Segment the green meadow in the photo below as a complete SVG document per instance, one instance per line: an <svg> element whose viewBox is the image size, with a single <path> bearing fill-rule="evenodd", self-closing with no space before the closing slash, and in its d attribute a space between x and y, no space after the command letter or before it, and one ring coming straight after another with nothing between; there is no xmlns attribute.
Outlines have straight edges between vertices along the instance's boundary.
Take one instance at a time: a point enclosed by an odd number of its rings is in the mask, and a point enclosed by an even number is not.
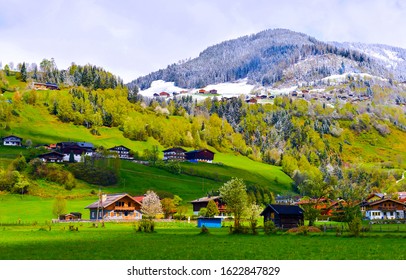
<svg viewBox="0 0 406 280"><path fill-rule="evenodd" d="M15 260L35 259L44 260L81 260L85 259L94 260L192 260L404 260L406 256L406 237L394 234L377 235L373 233L369 233L357 238L346 235L338 237L331 233L310 234L306 236L281 233L274 235L266 235L261 232L257 235L250 235L228 234L228 228L210 229L208 234L200 234L200 230L194 223L180 222L158 222L156 226L156 233L140 233L135 231L132 223L117 224L113 223L106 223L104 227L95 227L90 223L79 223L71 224L76 231L69 231L69 224L22 226L4 226L0 228L0 259ZM126 246L117 246L124 243Z"/></svg>

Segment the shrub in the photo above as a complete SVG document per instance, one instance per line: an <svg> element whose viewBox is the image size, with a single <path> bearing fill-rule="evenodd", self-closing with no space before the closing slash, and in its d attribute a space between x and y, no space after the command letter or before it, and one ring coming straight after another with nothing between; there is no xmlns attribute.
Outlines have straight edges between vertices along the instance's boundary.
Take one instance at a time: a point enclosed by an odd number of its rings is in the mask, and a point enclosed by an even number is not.
<svg viewBox="0 0 406 280"><path fill-rule="evenodd" d="M359 236L362 229L362 223L361 218L357 217L355 217L349 222L348 223L348 227L350 234L357 237L358 236Z"/></svg>
<svg viewBox="0 0 406 280"><path fill-rule="evenodd" d="M113 185L117 183L118 177L115 172L110 169L96 166L90 164L78 163L73 163L68 166L69 171L71 171L75 177L84 181L91 184L106 186Z"/></svg>
<svg viewBox="0 0 406 280"><path fill-rule="evenodd" d="M155 228L155 223L153 220L147 219L142 219L142 220L138 222L138 223L135 227L137 232L153 233Z"/></svg>
<svg viewBox="0 0 406 280"><path fill-rule="evenodd" d="M204 224L201 228L201 230L200 234L209 234L209 230Z"/></svg>
<svg viewBox="0 0 406 280"><path fill-rule="evenodd" d="M278 229L275 225L273 221L269 220L264 223L264 231L266 235L267 233L267 235L276 233L278 230Z"/></svg>

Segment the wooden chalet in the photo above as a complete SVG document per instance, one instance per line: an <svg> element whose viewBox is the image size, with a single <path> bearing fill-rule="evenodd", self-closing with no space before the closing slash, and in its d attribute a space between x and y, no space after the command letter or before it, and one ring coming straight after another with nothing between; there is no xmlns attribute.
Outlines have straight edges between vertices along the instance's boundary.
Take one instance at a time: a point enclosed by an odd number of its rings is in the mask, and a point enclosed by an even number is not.
<svg viewBox="0 0 406 280"><path fill-rule="evenodd" d="M210 92L208 93L213 94L217 94L218 93L216 89L212 89L208 91Z"/></svg>
<svg viewBox="0 0 406 280"><path fill-rule="evenodd" d="M39 83L35 82L33 83L34 89L39 90L60 90L60 89L57 84L53 83Z"/></svg>
<svg viewBox="0 0 406 280"><path fill-rule="evenodd" d="M200 150L196 150L188 152L185 153L186 160L190 161L191 162L203 162L212 163L214 156L215 153L207 149L204 149Z"/></svg>
<svg viewBox="0 0 406 280"><path fill-rule="evenodd" d="M164 155L163 160L182 161L184 161L186 157L185 156L186 150L180 147L175 147L173 148L167 149L163 151Z"/></svg>
<svg viewBox="0 0 406 280"><path fill-rule="evenodd" d="M372 201L373 202L363 202L361 205L361 210L365 213L365 217L370 220L379 219L405 219L406 204L399 201L388 198L384 198L384 199Z"/></svg>
<svg viewBox="0 0 406 280"><path fill-rule="evenodd" d="M39 155L38 158L42 160L44 162L52 162L59 163L63 162L64 158L65 155L61 153L54 151L48 153Z"/></svg>
<svg viewBox="0 0 406 280"><path fill-rule="evenodd" d="M166 92L160 92L159 96L162 97L170 97L170 94Z"/></svg>
<svg viewBox="0 0 406 280"><path fill-rule="evenodd" d="M130 154L130 149L122 145L119 146L116 146L109 149L107 149L111 152L117 153L120 159L129 159L133 157Z"/></svg>
<svg viewBox="0 0 406 280"><path fill-rule="evenodd" d="M298 206L292 205L268 204L260 215L264 217L264 223L270 220L273 221L276 226L284 229L297 227L304 224L304 211Z"/></svg>
<svg viewBox="0 0 406 280"><path fill-rule="evenodd" d="M246 99L246 101L247 103L252 104L257 104L258 102L257 98L253 97L252 97L248 99Z"/></svg>
<svg viewBox="0 0 406 280"><path fill-rule="evenodd" d="M61 142L56 144L56 148L58 152L64 154L64 161L69 161L71 154L73 154L74 161L77 162L81 161L83 155L84 156L92 156L94 152L95 149L91 143L81 142Z"/></svg>
<svg viewBox="0 0 406 280"><path fill-rule="evenodd" d="M82 213L78 212L72 212L68 214L63 214L59 216L59 220L62 221L74 221L81 220L82 218Z"/></svg>
<svg viewBox="0 0 406 280"><path fill-rule="evenodd" d="M226 210L226 205L222 200L220 196L207 196L209 197L204 197L191 201L191 202L193 206L193 211L196 216L199 212L201 208L207 208L209 201L213 200L215 203L218 209L221 216L222 216L225 214Z"/></svg>
<svg viewBox="0 0 406 280"><path fill-rule="evenodd" d="M199 89L198 93L201 94L205 94L206 92L206 90L204 89Z"/></svg>
<svg viewBox="0 0 406 280"><path fill-rule="evenodd" d="M11 135L4 137L2 140L4 146L22 146L22 141L23 139L14 135Z"/></svg>
<svg viewBox="0 0 406 280"><path fill-rule="evenodd" d="M141 203L136 200L128 194L111 194L107 195L102 195L101 199L91 204L84 209L90 209L90 219L93 220L99 219L110 220L124 220L141 219L142 215L140 211L141 209Z"/></svg>

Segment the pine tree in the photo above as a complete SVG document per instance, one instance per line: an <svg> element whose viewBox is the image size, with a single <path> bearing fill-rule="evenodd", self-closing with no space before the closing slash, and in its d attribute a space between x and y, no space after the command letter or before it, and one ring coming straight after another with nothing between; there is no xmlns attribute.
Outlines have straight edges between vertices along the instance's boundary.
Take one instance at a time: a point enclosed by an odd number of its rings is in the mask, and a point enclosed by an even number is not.
<svg viewBox="0 0 406 280"><path fill-rule="evenodd" d="M20 72L21 74L21 79L23 82L27 82L27 78L28 76L25 62L23 62Z"/></svg>

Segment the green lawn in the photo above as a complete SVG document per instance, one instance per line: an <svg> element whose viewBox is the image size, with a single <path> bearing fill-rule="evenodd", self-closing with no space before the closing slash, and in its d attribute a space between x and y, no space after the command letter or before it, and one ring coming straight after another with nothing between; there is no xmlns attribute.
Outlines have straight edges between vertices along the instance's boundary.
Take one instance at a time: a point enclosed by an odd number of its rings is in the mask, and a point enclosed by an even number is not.
<svg viewBox="0 0 406 280"><path fill-rule="evenodd" d="M329 234L322 234L305 236L299 235L282 234L266 236L262 232L258 235L228 235L228 228L210 229L210 235L201 235L199 230L195 225L184 223L157 223L156 233L151 234L141 233L135 233L132 224L121 224L107 223L105 228L95 228L89 223L83 223L73 224L79 231L68 231L69 224L51 225L51 231L48 226L26 226L2 227L0 234L0 259L91 259L178 260L276 260L384 260L389 259L404 260L406 256L406 238L394 236L366 236L358 238L345 236L339 237ZM126 244L118 249L117 244Z"/></svg>

